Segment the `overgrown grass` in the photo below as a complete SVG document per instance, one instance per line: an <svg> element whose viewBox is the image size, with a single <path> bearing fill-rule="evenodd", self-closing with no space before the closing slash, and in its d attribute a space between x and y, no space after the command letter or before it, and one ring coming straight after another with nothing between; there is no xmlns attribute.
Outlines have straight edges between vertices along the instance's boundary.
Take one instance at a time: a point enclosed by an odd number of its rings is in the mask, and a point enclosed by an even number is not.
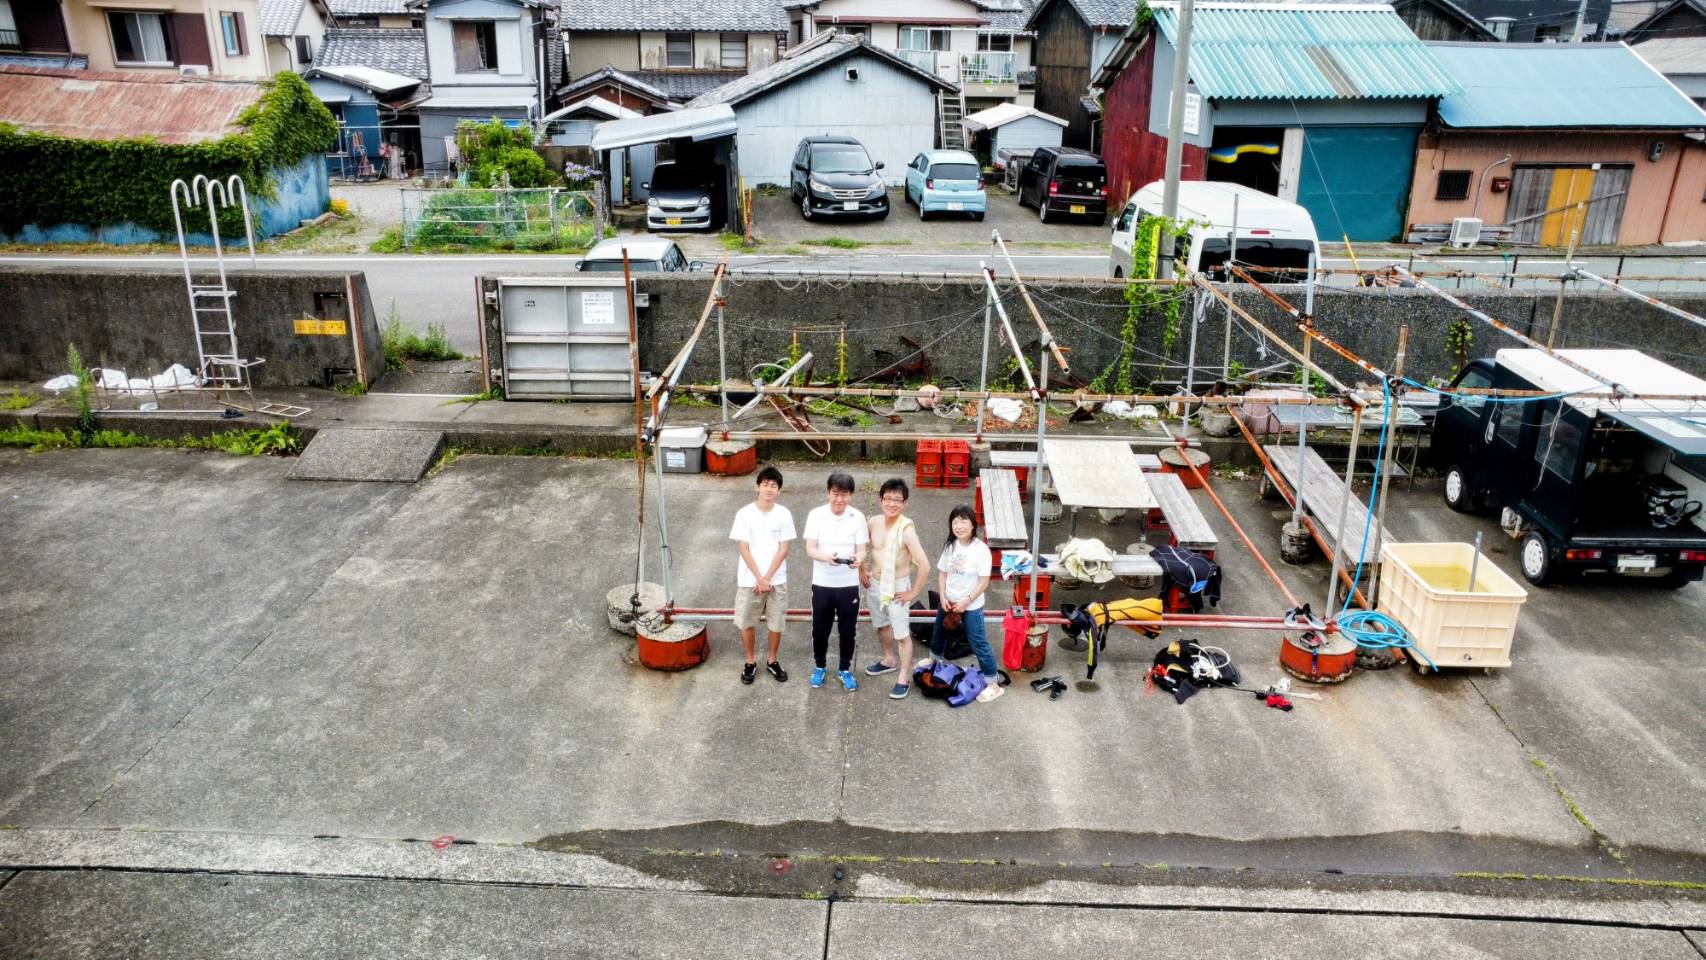
<svg viewBox="0 0 1706 960"><path fill-rule="evenodd" d="M401 369L404 360L441 361L462 359L462 355L449 345L444 324L430 324L424 337L404 327L394 301L391 301L381 335L387 370Z"/></svg>
<svg viewBox="0 0 1706 960"><path fill-rule="evenodd" d="M780 251L784 254L794 256L808 256L813 253L809 248L798 245L791 245Z"/></svg>
<svg viewBox="0 0 1706 960"><path fill-rule="evenodd" d="M799 243L810 246L821 246L848 250L857 249L869 246L901 246L910 245L912 241L908 238L896 238L877 241L863 241L837 235L823 238L812 238L800 240Z"/></svg>
<svg viewBox="0 0 1706 960"><path fill-rule="evenodd" d="M758 238L753 238L749 241L744 235L726 231L719 234L719 240L725 249L744 252L753 250L762 245L763 241Z"/></svg>
<svg viewBox="0 0 1706 960"><path fill-rule="evenodd" d="M332 388L345 397L367 397L367 385L359 380L352 380L347 383L341 383Z"/></svg>
<svg viewBox="0 0 1706 960"><path fill-rule="evenodd" d="M69 431L14 427L0 430L0 447L22 447L34 452L82 447L111 449L158 448L208 450L243 456L277 455L288 456L299 453L303 445L302 435L281 421L266 428L222 432L208 436L183 436L175 438L149 437L122 430L96 430L82 436Z"/></svg>
<svg viewBox="0 0 1706 960"><path fill-rule="evenodd" d="M462 404L505 399L505 395L502 386L494 386L479 394L453 398L447 401L446 404Z"/></svg>
<svg viewBox="0 0 1706 960"><path fill-rule="evenodd" d="M25 409L35 405L41 398L32 392L22 391L18 388L13 388L10 394L0 398L0 410L7 411Z"/></svg>
<svg viewBox="0 0 1706 960"><path fill-rule="evenodd" d="M404 249L402 239L402 229L399 225L388 230L370 245L368 252L382 254L401 253Z"/></svg>

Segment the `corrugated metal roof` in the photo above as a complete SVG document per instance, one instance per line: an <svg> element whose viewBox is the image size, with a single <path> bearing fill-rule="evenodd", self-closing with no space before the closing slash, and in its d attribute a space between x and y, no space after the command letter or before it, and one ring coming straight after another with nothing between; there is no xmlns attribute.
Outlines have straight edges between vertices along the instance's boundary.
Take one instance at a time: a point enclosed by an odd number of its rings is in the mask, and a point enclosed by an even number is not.
<svg viewBox="0 0 1706 960"><path fill-rule="evenodd" d="M0 120L27 130L93 140L151 137L165 143L184 144L218 139L241 130L235 122L245 109L260 99L266 89L258 82L95 71L13 67L0 68Z"/></svg>
<svg viewBox="0 0 1706 960"><path fill-rule="evenodd" d="M1438 107L1441 120L1453 128L1706 128L1706 114L1630 48L1621 43L1571 44L1544 43L1524 44L1441 43L1428 45L1435 55L1457 77L1464 89L1443 99Z"/></svg>
<svg viewBox="0 0 1706 960"><path fill-rule="evenodd" d="M733 110L726 103L705 106L631 119L609 121L598 125L595 131L592 144L594 150L601 151L677 138L689 138L700 141L736 134L738 126Z"/></svg>
<svg viewBox="0 0 1706 960"><path fill-rule="evenodd" d="M1193 22L1190 75L1201 94L1212 99L1341 99L1434 97L1458 91L1459 86L1390 6L1383 4L1247 4L1213 3L1196 5ZM1176 42L1177 4L1150 3L1156 25L1170 43Z"/></svg>

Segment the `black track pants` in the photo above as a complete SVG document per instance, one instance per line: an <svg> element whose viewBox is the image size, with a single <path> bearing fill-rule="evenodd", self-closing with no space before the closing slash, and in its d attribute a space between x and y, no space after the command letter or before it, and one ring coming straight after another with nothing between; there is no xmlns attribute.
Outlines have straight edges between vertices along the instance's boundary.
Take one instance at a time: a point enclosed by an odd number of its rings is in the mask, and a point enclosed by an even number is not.
<svg viewBox="0 0 1706 960"><path fill-rule="evenodd" d="M839 621L839 670L846 671L851 669L855 646L859 596L859 586L827 587L814 584L812 588L812 628L814 663L816 667L825 668L828 643L832 623Z"/></svg>

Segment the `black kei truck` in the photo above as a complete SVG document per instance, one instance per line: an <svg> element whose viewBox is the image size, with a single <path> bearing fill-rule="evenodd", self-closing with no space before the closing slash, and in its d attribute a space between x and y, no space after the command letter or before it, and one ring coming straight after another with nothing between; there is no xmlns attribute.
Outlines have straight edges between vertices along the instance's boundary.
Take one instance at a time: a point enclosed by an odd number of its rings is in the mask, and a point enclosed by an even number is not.
<svg viewBox="0 0 1706 960"><path fill-rule="evenodd" d="M1543 391L1543 395L1522 399L1460 394L1447 398L1435 420L1431 454L1444 473L1444 500L1452 509L1467 512L1501 506L1501 527L1520 540L1520 567L1527 580L1540 586L1567 573L1599 573L1653 579L1672 588L1700 580L1706 569L1706 532L1701 511L1706 498L1706 401L1657 397L1706 397L1706 382L1635 350L1572 350L1503 349L1462 369L1451 388Z"/></svg>

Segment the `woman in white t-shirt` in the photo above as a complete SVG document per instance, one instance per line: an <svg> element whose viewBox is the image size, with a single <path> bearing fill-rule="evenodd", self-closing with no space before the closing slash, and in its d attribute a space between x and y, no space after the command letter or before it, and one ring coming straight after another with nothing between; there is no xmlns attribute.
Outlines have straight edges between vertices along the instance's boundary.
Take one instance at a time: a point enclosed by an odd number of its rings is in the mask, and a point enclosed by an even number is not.
<svg viewBox="0 0 1706 960"><path fill-rule="evenodd" d="M989 684L977 698L982 703L1004 694L1004 689L999 684L998 666L986 637L984 612L986 591L990 580L992 558L988 546L977 537L975 513L969 505L954 507L949 516L950 533L938 562L941 608L937 613L931 645L932 655L941 660L947 649L949 629L944 622L951 616L960 619L968 641Z"/></svg>

